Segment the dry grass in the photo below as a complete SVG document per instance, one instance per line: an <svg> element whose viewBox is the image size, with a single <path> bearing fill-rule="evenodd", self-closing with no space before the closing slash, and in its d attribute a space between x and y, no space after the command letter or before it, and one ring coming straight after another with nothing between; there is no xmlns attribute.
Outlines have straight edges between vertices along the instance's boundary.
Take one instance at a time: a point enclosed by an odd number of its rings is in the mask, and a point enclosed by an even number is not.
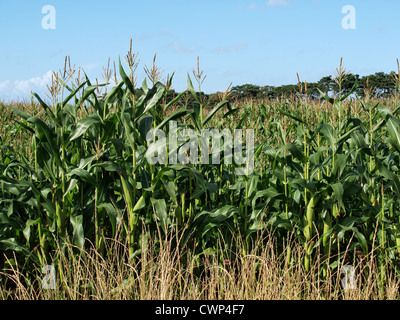
<svg viewBox="0 0 400 320"><path fill-rule="evenodd" d="M244 255L241 248L235 253L219 250L220 254L196 256L189 247L178 248L172 244L179 239L178 234L166 236L156 253L154 241L150 239L142 242L141 254L133 261L129 261L127 254L128 250L124 244L115 240L108 239L109 252L113 253L104 258L91 248L82 250L69 243L56 253L59 262L56 268L56 289L42 289L41 280L44 276L38 269L36 279L27 279L17 265L10 264L8 269L1 273L0 299L18 299L29 300L33 299L56 300L241 300L334 300L342 299L361 300L399 299L399 279L391 270L390 265L386 265L386 277L382 287L381 280L375 257L371 254L355 266L355 287L351 289L343 289L342 282L344 275L342 271L345 263L339 259L339 268L328 270L326 278L322 277L321 271L325 261L314 261L311 271L306 273L302 264L303 248L295 242L291 242L291 257L289 262L286 254L289 247L284 247L279 254L273 235L258 240L258 247Z"/></svg>

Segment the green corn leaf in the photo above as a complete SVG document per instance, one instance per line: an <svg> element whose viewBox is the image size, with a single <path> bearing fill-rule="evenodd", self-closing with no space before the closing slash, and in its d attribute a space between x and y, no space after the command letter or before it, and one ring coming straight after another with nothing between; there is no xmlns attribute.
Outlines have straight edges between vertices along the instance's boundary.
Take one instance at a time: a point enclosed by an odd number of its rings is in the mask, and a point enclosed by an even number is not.
<svg viewBox="0 0 400 320"><path fill-rule="evenodd" d="M165 92L166 88L162 83L158 82L147 92L146 97L140 105L139 102L137 106L136 117L136 121L145 113L151 109L158 103L161 101Z"/></svg>
<svg viewBox="0 0 400 320"><path fill-rule="evenodd" d="M274 121L274 123L277 129L278 129L279 137L281 139L281 143L284 144L286 143L286 131L284 130L283 129L281 125L278 121Z"/></svg>
<svg viewBox="0 0 400 320"><path fill-rule="evenodd" d="M106 161L98 163L97 163L92 166L94 167L98 167L102 168L107 171L112 172L124 172L123 168L119 165L111 161Z"/></svg>
<svg viewBox="0 0 400 320"><path fill-rule="evenodd" d="M48 143L44 146L48 147L48 149L49 153L53 156L53 160L64 170L64 166L62 162L61 162L59 150L55 142L53 131L40 119L35 117L31 117L27 119L27 122L29 122L36 125L38 129L38 136L41 141L45 140Z"/></svg>
<svg viewBox="0 0 400 320"><path fill-rule="evenodd" d="M27 125L23 122L19 121L16 120L15 122L17 123L23 128L28 131L33 135L35 134L35 133L34 129L33 129Z"/></svg>
<svg viewBox="0 0 400 320"><path fill-rule="evenodd" d="M0 240L0 241L3 245L4 250L11 250L17 252L22 252L27 258L31 258L37 264L39 264L39 260L38 260L36 255L31 251L30 251L28 247L19 243L18 242L16 238L12 237L12 238L5 239Z"/></svg>
<svg viewBox="0 0 400 320"><path fill-rule="evenodd" d="M193 113L193 112L187 109L182 108L177 110L172 113L161 122L156 128L156 129L160 129L164 127L169 121L176 120L186 115Z"/></svg>
<svg viewBox="0 0 400 320"><path fill-rule="evenodd" d="M132 150L137 148L136 147L135 136L133 130L134 132L134 128L131 126L133 125L131 116L129 112L125 112L129 110L123 109L121 115L121 121L126 132L125 135L125 137L129 144Z"/></svg>
<svg viewBox="0 0 400 320"><path fill-rule="evenodd" d="M70 221L73 229L73 234L74 244L78 247L82 249L83 249L85 241L84 231L83 224L83 215L74 215L70 217Z"/></svg>
<svg viewBox="0 0 400 320"><path fill-rule="evenodd" d="M365 135L363 135L358 131L353 131L355 132L351 132L351 138L355 144L359 149L362 149L367 148L367 140Z"/></svg>
<svg viewBox="0 0 400 320"><path fill-rule="evenodd" d="M66 115L71 117L75 120L77 117L77 111L76 106L69 104L65 104L63 108L63 113L64 111ZM66 126L69 124L67 123L62 124L65 126ZM65 118L67 118L66 116Z"/></svg>
<svg viewBox="0 0 400 320"><path fill-rule="evenodd" d="M392 181L394 189L394 191L398 194L396 195L400 195L400 181L397 175L395 174L384 165L379 159L375 158L375 163L377 168L382 176L391 181Z"/></svg>
<svg viewBox="0 0 400 320"><path fill-rule="evenodd" d="M302 162L304 163L307 162L308 159L307 158L304 154L303 149L294 144L290 143L288 144L286 144L279 149L278 152L280 152L284 150L287 150L292 154L293 158L297 159Z"/></svg>
<svg viewBox="0 0 400 320"><path fill-rule="evenodd" d="M336 175L340 177L342 175L346 167L348 158L350 154L335 154L334 157L334 162L335 160L333 171L333 173L338 174Z"/></svg>
<svg viewBox="0 0 400 320"><path fill-rule="evenodd" d="M194 88L191 80L190 77L189 72L187 75L187 84L189 92L191 93L195 100L198 104L201 104L201 102Z"/></svg>
<svg viewBox="0 0 400 320"><path fill-rule="evenodd" d="M85 134L88 129L93 125L101 123L101 121L98 115L94 114L90 116L79 120L76 126L69 139L71 141L78 139L80 137Z"/></svg>
<svg viewBox="0 0 400 320"><path fill-rule="evenodd" d="M145 195L142 195L135 205L133 209L133 213L134 212L138 211L146 206L146 202L144 196Z"/></svg>
<svg viewBox="0 0 400 320"><path fill-rule="evenodd" d="M12 110L13 110L14 113L19 116L23 119L26 120L33 116L32 115L23 111L22 111L17 108L7 105L6 107Z"/></svg>
<svg viewBox="0 0 400 320"><path fill-rule="evenodd" d="M336 198L338 202L339 207L343 209L343 210L345 209L344 206L343 202L344 190L343 185L340 183L334 183L336 184L332 184L331 186L334 192Z"/></svg>
<svg viewBox="0 0 400 320"><path fill-rule="evenodd" d="M271 187L265 190L261 190L257 191L252 199L252 207L254 208L256 204L256 201L260 198L265 197L268 199L278 198L282 196L284 194L279 192L273 187Z"/></svg>
<svg viewBox="0 0 400 320"><path fill-rule="evenodd" d="M170 181L166 182L163 182L163 185L169 196L172 203L176 204L177 203L176 190L176 186L174 182Z"/></svg>
<svg viewBox="0 0 400 320"><path fill-rule="evenodd" d="M70 90L71 93L65 98L62 104L64 106L72 99L70 98L76 97L77 93L81 90L83 86L87 84L87 83L85 80L83 83L78 86L78 87L74 89L76 90Z"/></svg>
<svg viewBox="0 0 400 320"><path fill-rule="evenodd" d="M386 124L386 120L385 119L381 119L374 127L371 131L371 133L375 133L376 132Z"/></svg>
<svg viewBox="0 0 400 320"><path fill-rule="evenodd" d="M156 217L157 217L161 224L161 227L166 234L167 230L167 208L166 203L164 199L158 199L150 198L152 204L155 212Z"/></svg>
<svg viewBox="0 0 400 320"><path fill-rule="evenodd" d="M322 97L329 102L329 103L333 105L335 102L336 101L332 98L328 96L319 89L317 87L317 89Z"/></svg>
<svg viewBox="0 0 400 320"><path fill-rule="evenodd" d="M234 215L238 215L241 213L237 207L231 205L227 205L220 208L216 209L212 211L203 211L195 217L195 221L200 222L199 228L202 232L201 234L204 238L213 228L221 228L222 226L226 226L229 228L233 227L226 221L231 219Z"/></svg>
<svg viewBox="0 0 400 320"><path fill-rule="evenodd" d="M133 96L134 94L134 87L131 81L127 75L126 74L122 66L120 58L119 59L119 72L123 81L128 89Z"/></svg>
<svg viewBox="0 0 400 320"><path fill-rule="evenodd" d="M258 183L259 181L259 176L253 174L248 177L248 197L250 198L255 191L256 193Z"/></svg>
<svg viewBox="0 0 400 320"><path fill-rule="evenodd" d="M349 130L345 133L338 139L337 138L336 145L339 145L345 142L351 135L351 134L357 130L359 130L359 127L355 127Z"/></svg>
<svg viewBox="0 0 400 320"><path fill-rule="evenodd" d="M52 112L50 107L41 99L37 93L33 93L33 95L39 102L39 103L45 111L48 116L53 120L55 120L55 116L53 112Z"/></svg>
<svg viewBox="0 0 400 320"><path fill-rule="evenodd" d="M120 91L121 93L121 88L124 83L123 81L120 81L117 85L112 88L107 94L104 100L106 105L107 104L108 104L110 100L116 96Z"/></svg>
<svg viewBox="0 0 400 320"><path fill-rule="evenodd" d="M302 119L294 115L280 109L277 109L278 112L290 118L295 120L300 123L305 123Z"/></svg>
<svg viewBox="0 0 400 320"><path fill-rule="evenodd" d="M76 179L71 179L68 184L68 186L64 194L64 196L67 196L71 191L75 189L75 188L78 184L78 180Z"/></svg>
<svg viewBox="0 0 400 320"><path fill-rule="evenodd" d="M355 231L355 236L358 240L358 242L360 245L364 253L364 254L368 254L368 245L367 241L365 237L361 232L357 231Z"/></svg>
<svg viewBox="0 0 400 320"><path fill-rule="evenodd" d="M387 121L387 127L389 135L389 139L388 139L390 143L396 150L396 151L400 153L400 121L393 117L390 117Z"/></svg>
<svg viewBox="0 0 400 320"><path fill-rule="evenodd" d="M222 108L225 106L227 106L231 110L229 102L226 100L224 100L219 103L218 103L216 107L214 107L212 111L208 114L206 118L203 120L202 124L203 128L207 122L211 120L214 115Z"/></svg>
<svg viewBox="0 0 400 320"><path fill-rule="evenodd" d="M96 85L91 85L85 88L83 94L79 103L77 104L79 105L88 99L94 92L99 86L103 86L106 84L100 84Z"/></svg>
<svg viewBox="0 0 400 320"><path fill-rule="evenodd" d="M231 115L235 113L239 112L240 109L239 108L235 108L235 109L228 110L225 114L224 112L223 118L226 118Z"/></svg>
<svg viewBox="0 0 400 320"><path fill-rule="evenodd" d="M249 113L246 112L240 120L237 125L235 129L242 129L245 122L248 119Z"/></svg>
<svg viewBox="0 0 400 320"><path fill-rule="evenodd" d="M79 168L75 168L68 173L67 176L74 177L78 177L83 181L91 184L92 186L97 187L98 185L98 183L93 175L92 175L87 171L83 169Z"/></svg>
<svg viewBox="0 0 400 320"><path fill-rule="evenodd" d="M353 228L355 224L356 226L362 224L369 220L370 218L371 217L364 216L362 217L347 217L339 224L342 229L346 231L349 230L354 230Z"/></svg>
<svg viewBox="0 0 400 320"><path fill-rule="evenodd" d="M112 237L114 237L116 232L116 226L121 223L123 217L119 210L110 203L103 203L97 206L99 210L105 209L110 221L112 229Z"/></svg>
<svg viewBox="0 0 400 320"><path fill-rule="evenodd" d="M320 131L325 138L328 142L331 148L336 145L337 136L335 131L332 125L328 123L321 124Z"/></svg>
<svg viewBox="0 0 400 320"><path fill-rule="evenodd" d="M40 218L39 218L35 220L31 219L28 219L26 222L26 226L24 230L23 229L23 233L26 239L28 244L29 244L30 240L31 228L31 226L38 224L40 220Z"/></svg>
<svg viewBox="0 0 400 320"><path fill-rule="evenodd" d="M178 102L185 94L186 96L186 91L183 91L180 93L165 106L165 110L167 110L172 106Z"/></svg>
<svg viewBox="0 0 400 320"><path fill-rule="evenodd" d="M357 78L355 78L355 81L352 87L349 92L345 94L345 95L341 97L340 101L344 101L346 99L352 94L356 91L359 86Z"/></svg>
<svg viewBox="0 0 400 320"><path fill-rule="evenodd" d="M362 100L357 94L356 97L357 100L360 104L365 112L369 112L369 110L366 106Z"/></svg>
<svg viewBox="0 0 400 320"><path fill-rule="evenodd" d="M142 83L142 87L141 87L145 95L147 95L147 94L149 90L149 89L146 78L145 77Z"/></svg>
<svg viewBox="0 0 400 320"><path fill-rule="evenodd" d="M196 130L199 131L201 131L200 116L200 105L196 103L195 102L192 106L193 108L193 112L190 113L190 117L192 120Z"/></svg>
<svg viewBox="0 0 400 320"><path fill-rule="evenodd" d="M153 127L153 122L154 118L153 117L148 115L144 115L140 120L139 123L139 127L138 129L140 133L142 139L141 140L143 144L146 140L146 137L148 133Z"/></svg>

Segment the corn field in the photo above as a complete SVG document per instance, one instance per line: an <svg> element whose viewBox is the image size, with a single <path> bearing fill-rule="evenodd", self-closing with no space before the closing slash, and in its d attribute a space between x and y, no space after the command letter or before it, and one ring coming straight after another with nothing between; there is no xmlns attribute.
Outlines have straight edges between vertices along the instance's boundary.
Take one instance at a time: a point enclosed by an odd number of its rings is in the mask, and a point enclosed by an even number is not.
<svg viewBox="0 0 400 320"><path fill-rule="evenodd" d="M136 92L135 63L132 57L128 59L129 72L119 63L120 80L109 90L110 83L94 84L85 76L82 81L60 77L55 82L51 104L34 93L30 104L1 104L0 195L0 246L2 273L1 285L6 286L13 280L10 271L18 267L26 283L35 283L36 275L45 265L54 265L60 278L68 278L64 253L77 259L84 250L94 250L97 257L105 260L116 255L139 270L145 269L150 242L153 256L163 252L167 237L172 251L190 252L190 256L179 254L179 266L190 269L193 283L200 283L209 260L222 266L234 261L234 267L227 268L233 275L244 265L247 257L264 252L272 240L282 268L296 265L305 277L314 277L322 281L332 281L332 274L339 274L344 265L354 265L363 282L370 277L360 266L369 265L379 291L384 297L388 281L399 281L400 213L400 121L397 95L390 99L358 98L353 94L357 87L357 82L349 93L332 96L322 93L320 101L310 101L306 95L273 101L259 99L231 102L225 93L217 105L209 105L201 94L202 72L193 74L198 85L196 90L188 74L188 89L167 100L173 76L164 84L154 77L151 86L143 80L140 96ZM192 129L200 140L202 129L254 129L254 171L245 175L236 175L237 162L229 163L222 151L219 164L204 163L194 164L149 164L145 155L150 146L147 136L151 129L169 131L171 121L176 121L178 131ZM252 270L256 284L263 276L263 263L257 263ZM346 74L340 66L337 79L339 86ZM115 252L113 245L120 242L124 250ZM106 88L105 94L100 97L96 92ZM167 156L172 152L173 146L167 145ZM164 297L178 298L172 294Z"/></svg>

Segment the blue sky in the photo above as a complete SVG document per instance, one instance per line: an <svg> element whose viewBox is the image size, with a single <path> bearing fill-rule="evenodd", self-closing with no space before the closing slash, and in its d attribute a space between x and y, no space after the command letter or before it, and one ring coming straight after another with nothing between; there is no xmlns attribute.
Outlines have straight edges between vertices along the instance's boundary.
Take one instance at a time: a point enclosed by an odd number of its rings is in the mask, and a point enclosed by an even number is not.
<svg viewBox="0 0 400 320"><path fill-rule="evenodd" d="M259 85L277 85L297 83L296 72L301 79L310 82L317 81L323 76L333 74L342 56L344 66L353 73L368 75L379 71L388 72L397 69L396 58L400 58L400 18L400 0L375 1L369 0L213 0L130 1L74 0L24 0L4 1L0 1L0 33L1 37L0 64L0 100L15 100L27 98L32 90L43 95L52 70L57 71L63 67L65 56L70 56L71 64L83 68L91 80L102 79L101 73L109 58L113 61L124 58L129 48L129 40L133 38L133 51L138 52L140 61L137 71L139 83L145 78L144 65L150 66L155 52L157 52L157 65L164 70L164 75L175 73L173 87L177 91L185 90L187 74L196 66L196 58L200 56L200 66L206 76L202 89L206 92L224 91L232 81L233 86L248 83ZM52 5L56 10L56 30L46 30L42 28L42 8L46 5ZM356 30L342 29L342 7L346 5L352 5L356 11Z"/></svg>

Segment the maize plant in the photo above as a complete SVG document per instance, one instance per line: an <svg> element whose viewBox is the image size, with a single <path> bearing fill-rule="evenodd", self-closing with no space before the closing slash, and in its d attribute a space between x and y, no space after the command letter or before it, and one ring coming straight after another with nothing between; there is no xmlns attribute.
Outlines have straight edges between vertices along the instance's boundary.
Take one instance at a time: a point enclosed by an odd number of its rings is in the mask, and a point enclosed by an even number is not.
<svg viewBox="0 0 400 320"><path fill-rule="evenodd" d="M338 259L356 260L358 255L367 255L378 248L382 265L386 258L397 269L400 237L399 193L400 131L399 108L386 106L384 101L374 103L353 99L361 105L360 114L354 114L345 105L357 88L357 83L350 92L335 98L322 94L323 102L316 106L307 102L287 99L283 101L253 101L249 104L233 103L224 99L212 107L201 95L201 71L194 75L200 85L197 92L188 74L188 90L167 100L173 76L168 78L168 86L155 80L150 88L144 80L138 93L132 72L128 75L119 61L120 79L100 100L95 91L104 85L91 83L87 77L78 84L61 83L66 94L48 104L36 94L32 96L41 109L41 116L13 106L2 106L2 113L13 116L12 130L2 133L0 173L0 252L12 260L11 252L29 272L50 263L57 264L56 248L72 241L79 249L92 246L103 256L109 255L107 242L117 239L126 243L131 260L140 257L143 243L150 237L160 244L164 235L175 229L181 231L182 239L178 245L191 245L198 257L220 250L235 252L238 237L245 244L243 254L263 244L253 240L262 233L275 235L280 251L293 235L304 249L301 264L307 272L315 259L326 261L321 274L338 268ZM203 129L225 130L254 129L254 170L241 175L236 173L240 165L228 154L202 142ZM195 163L182 161L188 142L198 141L200 162ZM166 135L192 133L186 140L168 141L156 137L157 130L162 130ZM146 154L150 151L164 153L166 161L149 162ZM24 145L15 146L7 136L24 132ZM225 143L225 138L219 136L213 143ZM325 110L313 113L313 107ZM165 142L164 150L157 143ZM333 120L330 114L339 114ZM286 259L292 259L289 250ZM386 275L382 268L382 281Z"/></svg>

